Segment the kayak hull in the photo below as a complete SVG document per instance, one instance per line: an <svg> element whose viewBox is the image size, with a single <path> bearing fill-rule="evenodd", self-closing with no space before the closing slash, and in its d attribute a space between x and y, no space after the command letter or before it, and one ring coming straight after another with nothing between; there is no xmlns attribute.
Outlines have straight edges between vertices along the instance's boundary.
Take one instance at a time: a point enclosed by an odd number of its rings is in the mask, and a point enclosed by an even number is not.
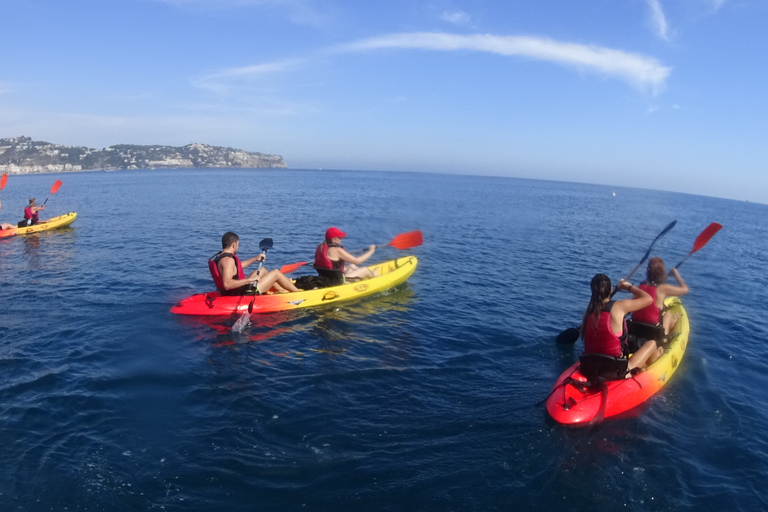
<svg viewBox="0 0 768 512"><path fill-rule="evenodd" d="M367 280L314 290L306 290L297 292L277 294L233 296L223 296L217 291L194 295L179 302L171 308L171 313L186 315L225 316L235 313L247 312L251 301L253 301L252 313L257 314L311 307L362 298L385 290L405 282L415 270L418 263L416 256L407 256L367 267L373 271L378 271L381 275Z"/></svg>
<svg viewBox="0 0 768 512"><path fill-rule="evenodd" d="M584 388L576 385L571 381L584 382L588 380L580 373L578 361L559 376L546 403L547 412L557 422L565 425L576 426L588 425L598 414L605 399L604 418L614 417L635 408L657 393L669 380L678 368L687 348L690 329L689 319L679 297L670 297L665 300L666 307L674 313L678 313L682 316L673 330L677 333L669 342L662 357L653 364L635 376L625 379L606 382L606 395L596 389Z"/></svg>
<svg viewBox="0 0 768 512"><path fill-rule="evenodd" d="M34 225L18 228L14 228L0 231L0 237L5 236L11 236L17 234L22 235L45 231L62 228L71 225L77 217L77 212L69 212L67 214L41 221Z"/></svg>

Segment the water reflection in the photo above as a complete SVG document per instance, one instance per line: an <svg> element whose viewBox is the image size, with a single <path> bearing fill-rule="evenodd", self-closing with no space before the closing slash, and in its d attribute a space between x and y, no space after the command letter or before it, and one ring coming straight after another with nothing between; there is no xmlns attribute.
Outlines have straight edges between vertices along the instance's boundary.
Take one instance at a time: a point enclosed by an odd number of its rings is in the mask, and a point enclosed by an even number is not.
<svg viewBox="0 0 768 512"><path fill-rule="evenodd" d="M233 332L232 327L240 315L225 317L180 317L181 322L196 330L196 339L210 343L212 347L235 347L242 344L273 342L289 336L294 340L298 336L307 351L293 349L286 351L261 347L268 354L280 357L306 356L310 352L341 355L358 342L376 343L381 342L376 337L364 335L370 328L397 327L400 317L393 317L392 312L408 312L414 299L414 292L405 284L397 288L360 301L309 309L304 309L251 316L250 323L241 333Z"/></svg>

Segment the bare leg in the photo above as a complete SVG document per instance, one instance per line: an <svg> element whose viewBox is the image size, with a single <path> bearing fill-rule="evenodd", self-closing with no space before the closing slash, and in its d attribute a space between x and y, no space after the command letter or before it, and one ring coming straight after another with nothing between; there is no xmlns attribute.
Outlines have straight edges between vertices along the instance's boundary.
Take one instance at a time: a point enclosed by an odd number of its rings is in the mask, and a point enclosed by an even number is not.
<svg viewBox="0 0 768 512"><path fill-rule="evenodd" d="M284 275L277 269L268 272L259 279L258 288L260 293L265 293L274 286L285 291L282 292L296 292L300 291L289 278Z"/></svg>
<svg viewBox="0 0 768 512"><path fill-rule="evenodd" d="M353 269L351 268L345 271L345 277L350 280L361 279L368 279L374 277L374 273L370 271L367 267L356 267Z"/></svg>
<svg viewBox="0 0 768 512"><path fill-rule="evenodd" d="M658 347L655 341L651 340L644 344L629 358L628 367L630 370L637 367L644 367L654 363L663 354L664 350L662 347Z"/></svg>
<svg viewBox="0 0 768 512"><path fill-rule="evenodd" d="M16 226L13 225L8 223L3 223L1 224L0 225L0 229L3 230L12 229L16 227Z"/></svg>
<svg viewBox="0 0 768 512"><path fill-rule="evenodd" d="M680 318L680 313L673 313L668 312L663 315L662 322L663 326L665 330L665 334L669 334L676 325Z"/></svg>

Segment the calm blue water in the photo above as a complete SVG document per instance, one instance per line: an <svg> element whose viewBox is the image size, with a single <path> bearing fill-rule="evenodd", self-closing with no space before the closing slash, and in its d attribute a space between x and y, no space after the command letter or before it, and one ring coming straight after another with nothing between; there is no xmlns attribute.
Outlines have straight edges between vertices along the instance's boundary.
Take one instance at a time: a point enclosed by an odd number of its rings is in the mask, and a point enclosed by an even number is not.
<svg viewBox="0 0 768 512"><path fill-rule="evenodd" d="M49 201L46 217L74 210L80 215L71 229L0 240L0 510L228 510L486 511L491 510L766 510L768 461L765 293L768 288L766 206L663 192L511 179L416 174L261 170L185 170L12 176L2 194L1 221L16 221L31 194L43 200L57 177L65 184ZM673 265L689 252L697 235L713 220L726 227L680 269L692 289L685 301L692 323L691 343L681 367L668 386L636 415L589 429L569 429L554 425L539 402L582 348L557 346L555 335L578 321L588 299L588 282L596 271L618 278L632 270L659 231L675 218L679 224L653 250ZM260 238L273 237L268 267L310 259L315 245L330 224L346 230L349 250L387 241L400 232L422 229L425 245L405 253L382 247L373 261L414 252L421 265L405 286L363 302L254 318L242 334L230 332L234 318L215 321L171 315L168 309L179 299L211 288L205 260L219 249L221 233L230 229L241 235L241 254L256 255Z"/></svg>

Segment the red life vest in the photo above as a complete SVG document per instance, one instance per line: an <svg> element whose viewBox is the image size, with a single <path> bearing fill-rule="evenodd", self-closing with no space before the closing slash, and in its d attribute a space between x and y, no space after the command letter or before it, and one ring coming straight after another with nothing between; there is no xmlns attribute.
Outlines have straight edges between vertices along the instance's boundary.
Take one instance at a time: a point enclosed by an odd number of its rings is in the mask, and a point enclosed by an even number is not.
<svg viewBox="0 0 768 512"><path fill-rule="evenodd" d="M218 262L223 258L228 257L232 257L235 261L237 269L237 274L231 277L240 280L245 279L245 275L243 269L241 261L235 254L224 252L219 252L208 260L209 269L217 289L222 292L228 291L224 287L223 279L218 268Z"/></svg>
<svg viewBox="0 0 768 512"><path fill-rule="evenodd" d="M31 220L33 225L39 222L38 216L38 212L33 212L31 206L29 206L24 209L24 218L27 220Z"/></svg>
<svg viewBox="0 0 768 512"><path fill-rule="evenodd" d="M622 357L622 339L623 335L616 335L611 328L611 316L610 312L615 301L610 301L604 306L603 310L600 314L598 322L596 326L591 315L586 320L586 326L584 335L585 349L585 353L590 354L602 354L617 357Z"/></svg>
<svg viewBox="0 0 768 512"><path fill-rule="evenodd" d="M640 289L647 292L651 296L653 301L651 305L638 311L633 312L632 317L633 321L641 322L656 325L660 323L661 319L661 310L656 306L657 294L657 287L646 282L639 285Z"/></svg>
<svg viewBox="0 0 768 512"><path fill-rule="evenodd" d="M327 253L329 247L342 247L337 244L327 244L325 242L317 246L315 254L314 267L316 269L344 271L344 261L342 260L333 261L328 258Z"/></svg>

